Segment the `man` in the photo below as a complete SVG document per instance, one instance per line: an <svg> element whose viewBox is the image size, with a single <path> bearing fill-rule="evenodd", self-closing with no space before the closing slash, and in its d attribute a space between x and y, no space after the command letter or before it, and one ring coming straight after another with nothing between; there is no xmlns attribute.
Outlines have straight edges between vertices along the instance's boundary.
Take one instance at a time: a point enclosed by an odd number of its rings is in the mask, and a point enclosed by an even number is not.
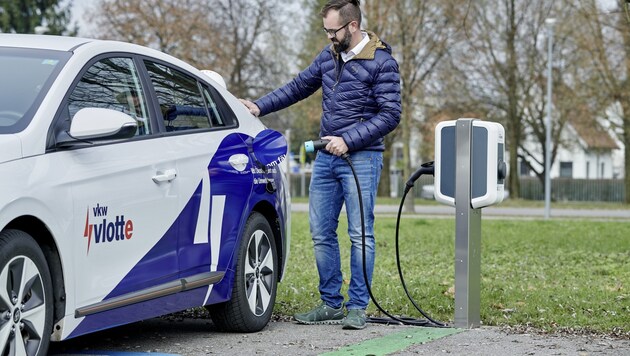
<svg viewBox="0 0 630 356"><path fill-rule="evenodd" d="M367 323L365 311L369 302L369 295L363 272L362 236L361 221L356 184L351 169L341 156L348 153L359 178L365 216L365 240L367 277L370 284L374 265L374 206L382 165L384 146L383 137L396 128L399 122L401 110L398 66L391 54L391 48L373 33L361 30L361 13L358 0L330 0L322 10L324 30L332 43L318 55L310 66L289 83L253 102L242 100L252 114L261 116L287 107L309 96L321 87L323 91L322 114L320 132L322 139L330 140L324 151L317 152L309 192L309 219L319 277L319 289L322 305L308 312L294 315L296 322L307 324L343 324L343 329L363 329ZM349 314L344 318L343 303L345 298L341 295L342 279L338 238L336 233L340 211L345 201L348 220L348 232L351 242L351 279L348 292L349 301L344 304Z"/></svg>

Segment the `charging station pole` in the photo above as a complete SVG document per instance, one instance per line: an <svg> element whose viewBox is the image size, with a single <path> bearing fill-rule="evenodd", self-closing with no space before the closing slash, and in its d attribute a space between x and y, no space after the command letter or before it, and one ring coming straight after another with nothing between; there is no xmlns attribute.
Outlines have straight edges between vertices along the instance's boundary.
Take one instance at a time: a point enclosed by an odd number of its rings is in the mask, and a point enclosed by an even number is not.
<svg viewBox="0 0 630 356"><path fill-rule="evenodd" d="M462 328L480 327L480 275L481 253L481 208L473 209L471 204L472 188L473 159L472 155L473 119L458 119L456 123L456 151L455 190L456 225L455 252L455 327Z"/></svg>

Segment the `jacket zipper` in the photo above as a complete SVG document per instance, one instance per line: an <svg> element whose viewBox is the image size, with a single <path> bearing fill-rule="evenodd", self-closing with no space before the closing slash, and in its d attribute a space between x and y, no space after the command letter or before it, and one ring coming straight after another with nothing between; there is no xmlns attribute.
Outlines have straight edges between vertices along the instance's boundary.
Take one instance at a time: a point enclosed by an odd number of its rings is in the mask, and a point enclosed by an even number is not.
<svg viewBox="0 0 630 356"><path fill-rule="evenodd" d="M336 87L339 83L341 75L341 74L346 63L344 61L340 68L338 72L337 69L337 64L338 60L335 60L336 79L336 81L333 86L332 90L335 91Z"/></svg>
<svg viewBox="0 0 630 356"><path fill-rule="evenodd" d="M335 115L336 97L336 88L340 81L341 74L345 65L345 62L343 62L338 71L338 62L340 57L339 58L335 58L334 54L330 54L333 55L333 60L335 64L336 78L336 80L332 87L332 93L333 91L332 99L333 101L331 106L333 111L332 110L331 115Z"/></svg>

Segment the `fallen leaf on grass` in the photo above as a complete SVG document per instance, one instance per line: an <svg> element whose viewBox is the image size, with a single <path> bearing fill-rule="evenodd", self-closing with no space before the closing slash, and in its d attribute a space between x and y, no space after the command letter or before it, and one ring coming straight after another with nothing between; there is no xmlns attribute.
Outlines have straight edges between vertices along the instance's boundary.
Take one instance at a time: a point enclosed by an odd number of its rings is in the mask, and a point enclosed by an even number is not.
<svg viewBox="0 0 630 356"><path fill-rule="evenodd" d="M455 291L455 287L453 286L452 286L442 294L446 295L444 296L452 297L454 298Z"/></svg>

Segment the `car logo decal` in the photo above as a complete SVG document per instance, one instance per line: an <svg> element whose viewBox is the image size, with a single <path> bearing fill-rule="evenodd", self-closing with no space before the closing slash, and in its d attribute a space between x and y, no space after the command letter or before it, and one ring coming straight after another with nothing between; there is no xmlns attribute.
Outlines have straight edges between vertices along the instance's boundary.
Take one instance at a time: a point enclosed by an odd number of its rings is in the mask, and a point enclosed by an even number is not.
<svg viewBox="0 0 630 356"><path fill-rule="evenodd" d="M132 220L126 219L124 215L117 215L112 219L108 219L108 206L102 206L97 203L97 205L91 208L88 205L87 209L85 227L83 236L88 239L87 254L89 254L92 238L93 237L96 244L107 242L128 240L132 238L134 226ZM92 211L94 219L94 224L90 219L90 211Z"/></svg>

